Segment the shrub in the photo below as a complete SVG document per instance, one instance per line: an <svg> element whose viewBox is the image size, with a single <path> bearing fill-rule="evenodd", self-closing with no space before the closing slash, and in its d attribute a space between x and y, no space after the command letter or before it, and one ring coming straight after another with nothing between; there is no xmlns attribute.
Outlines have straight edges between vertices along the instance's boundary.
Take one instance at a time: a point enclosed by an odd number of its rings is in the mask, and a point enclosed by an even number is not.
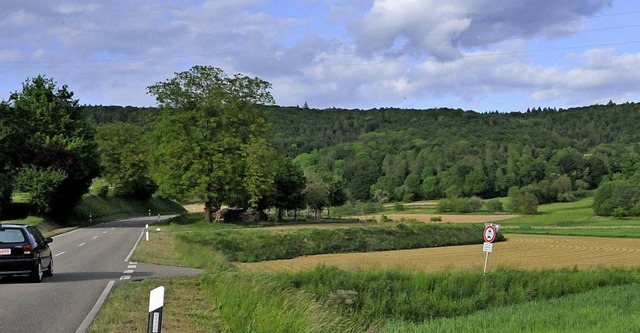
<svg viewBox="0 0 640 333"><path fill-rule="evenodd" d="M499 212L503 212L504 210L502 202L498 199L491 199L486 203L487 211L491 213Z"/></svg>

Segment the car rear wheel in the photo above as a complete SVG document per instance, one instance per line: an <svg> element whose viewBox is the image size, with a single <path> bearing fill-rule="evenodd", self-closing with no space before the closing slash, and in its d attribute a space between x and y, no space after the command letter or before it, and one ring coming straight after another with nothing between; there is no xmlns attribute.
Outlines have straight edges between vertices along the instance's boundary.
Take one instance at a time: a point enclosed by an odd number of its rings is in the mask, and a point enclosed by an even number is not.
<svg viewBox="0 0 640 333"><path fill-rule="evenodd" d="M32 271L30 275L32 282L34 282L38 283L42 281L43 276L43 272L41 262L42 261L38 260L37 264Z"/></svg>
<svg viewBox="0 0 640 333"><path fill-rule="evenodd" d="M51 256L49 266L48 266L46 271L42 274L44 275L42 276L49 277L53 276L54 268L53 269L54 265L53 256Z"/></svg>

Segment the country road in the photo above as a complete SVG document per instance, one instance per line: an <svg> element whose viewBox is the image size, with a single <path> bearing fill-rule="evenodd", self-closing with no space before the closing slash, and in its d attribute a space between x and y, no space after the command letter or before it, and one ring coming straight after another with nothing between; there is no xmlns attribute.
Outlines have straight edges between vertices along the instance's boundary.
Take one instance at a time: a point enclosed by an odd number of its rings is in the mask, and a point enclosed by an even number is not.
<svg viewBox="0 0 640 333"><path fill-rule="evenodd" d="M22 332L84 332L99 309L108 294L113 287L128 280L154 277L199 274L198 270L139 264L129 261L134 249L143 234L145 224L157 222L160 218L152 216L111 222L92 227L79 229L55 237L50 245L54 255L54 277L44 278L42 283L30 283L24 279L14 278L0 278L0 333ZM146 300L141 300L141 306L145 306ZM160 219L167 219L171 216L165 216Z"/></svg>

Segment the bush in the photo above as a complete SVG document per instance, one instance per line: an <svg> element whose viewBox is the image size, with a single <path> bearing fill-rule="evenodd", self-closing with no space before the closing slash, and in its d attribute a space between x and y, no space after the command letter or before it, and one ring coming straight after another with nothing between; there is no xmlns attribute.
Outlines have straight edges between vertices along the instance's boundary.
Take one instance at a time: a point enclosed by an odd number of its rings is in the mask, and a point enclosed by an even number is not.
<svg viewBox="0 0 640 333"><path fill-rule="evenodd" d="M593 201L593 207L595 214L603 216L610 216L614 215L618 217L623 216L636 215L637 213L634 208L636 203L640 202L640 192L634 184L627 180L615 180L604 183L596 190Z"/></svg>
<svg viewBox="0 0 640 333"><path fill-rule="evenodd" d="M451 198L441 199L436 207L436 210L441 213L447 212L466 213L470 213L479 211L482 206L482 202L480 198L475 197L469 198L459 198L455 197Z"/></svg>
<svg viewBox="0 0 640 333"><path fill-rule="evenodd" d="M486 203L487 211L490 213L503 212L504 210L502 202L498 199L491 199Z"/></svg>

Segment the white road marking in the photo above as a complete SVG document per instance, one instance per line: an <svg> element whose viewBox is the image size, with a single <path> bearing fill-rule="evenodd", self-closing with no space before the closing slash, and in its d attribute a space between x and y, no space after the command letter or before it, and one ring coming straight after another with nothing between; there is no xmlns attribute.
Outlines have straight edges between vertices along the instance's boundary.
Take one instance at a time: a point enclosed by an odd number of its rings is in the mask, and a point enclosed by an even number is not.
<svg viewBox="0 0 640 333"><path fill-rule="evenodd" d="M67 252L62 251L64 252L61 252L57 254L54 255L54 257L57 257L66 253Z"/></svg>
<svg viewBox="0 0 640 333"><path fill-rule="evenodd" d="M85 245L87 243L82 243L77 246L80 247L81 247Z"/></svg>
<svg viewBox="0 0 640 333"><path fill-rule="evenodd" d="M77 329L76 333L84 333L89 327L89 326L97 314L99 310L105 301L107 297L115 282L115 281L111 280L106 287L100 296L98 300L87 316L83 321L79 328Z"/></svg>
<svg viewBox="0 0 640 333"><path fill-rule="evenodd" d="M103 234L105 234L109 231L104 231Z"/></svg>
<svg viewBox="0 0 640 333"><path fill-rule="evenodd" d="M94 240L98 238L98 236L94 236L93 239Z"/></svg>
<svg viewBox="0 0 640 333"><path fill-rule="evenodd" d="M125 274L133 274L134 272L134 270L126 270L122 273Z"/></svg>
<svg viewBox="0 0 640 333"><path fill-rule="evenodd" d="M124 275L120 277L120 280L128 280L132 277L129 275Z"/></svg>
<svg viewBox="0 0 640 333"><path fill-rule="evenodd" d="M126 268L130 269L134 269L138 266L136 265L128 265L128 267Z"/></svg>
<svg viewBox="0 0 640 333"><path fill-rule="evenodd" d="M143 229L138 239L131 250L127 257L123 260L126 262L130 260L135 250L141 239L144 234L145 230Z"/></svg>

